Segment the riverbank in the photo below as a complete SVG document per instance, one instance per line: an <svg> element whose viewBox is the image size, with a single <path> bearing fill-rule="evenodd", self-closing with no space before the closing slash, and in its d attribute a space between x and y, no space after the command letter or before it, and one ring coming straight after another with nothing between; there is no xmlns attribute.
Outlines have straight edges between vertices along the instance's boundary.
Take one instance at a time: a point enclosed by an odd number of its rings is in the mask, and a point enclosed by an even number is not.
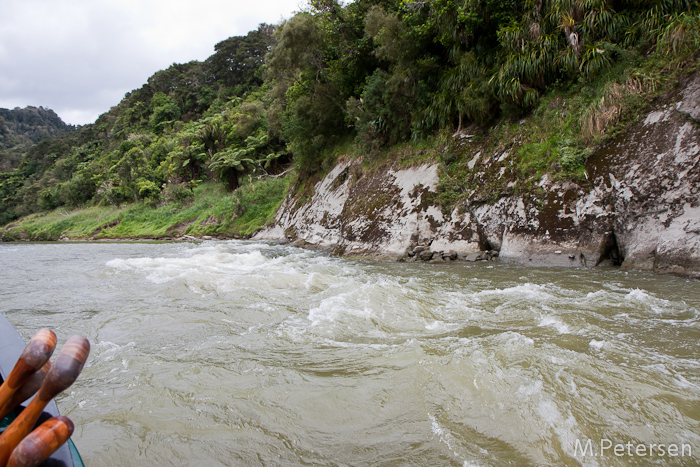
<svg viewBox="0 0 700 467"><path fill-rule="evenodd" d="M274 215L287 190L288 179L268 178L247 183L234 193L229 193L220 185L212 183L203 183L177 198L165 201L156 205L144 202L122 206L97 206L69 211L60 209L49 212L33 214L0 228L0 241L112 240L116 239L167 240L194 238L246 238L274 219Z"/></svg>

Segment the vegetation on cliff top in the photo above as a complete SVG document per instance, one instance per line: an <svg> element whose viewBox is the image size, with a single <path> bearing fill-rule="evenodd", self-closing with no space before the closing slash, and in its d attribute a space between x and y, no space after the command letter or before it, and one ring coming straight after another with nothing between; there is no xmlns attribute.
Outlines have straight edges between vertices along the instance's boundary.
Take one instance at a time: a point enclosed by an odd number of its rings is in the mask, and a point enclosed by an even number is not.
<svg viewBox="0 0 700 467"><path fill-rule="evenodd" d="M121 102L93 123L61 137L43 141L26 151L17 167L0 173L0 225L29 214L76 207L108 208L121 213L126 204L145 206L158 218L176 201L184 208L198 203L197 187L210 180L222 183L228 192L236 192L248 176L267 178L271 186L279 186L275 177L293 164L300 182L331 166L340 147L371 160L409 153L439 159L444 167L440 198L447 207L485 185L471 170L477 147L510 153L508 186L489 186L490 194L509 189L527 190L545 172L561 177L584 178L583 164L591 149L650 96L668 87L678 69L697 67L697 51L700 47L700 13L697 3L686 0L531 0L524 2L481 0L454 1L360 0L344 5L335 0L310 0L304 10L278 26L263 25L244 36L228 38L215 46L215 53L203 62L175 64L154 74L144 86L127 94ZM171 216L170 227L180 222L181 209ZM244 209L255 210L254 200Z"/></svg>

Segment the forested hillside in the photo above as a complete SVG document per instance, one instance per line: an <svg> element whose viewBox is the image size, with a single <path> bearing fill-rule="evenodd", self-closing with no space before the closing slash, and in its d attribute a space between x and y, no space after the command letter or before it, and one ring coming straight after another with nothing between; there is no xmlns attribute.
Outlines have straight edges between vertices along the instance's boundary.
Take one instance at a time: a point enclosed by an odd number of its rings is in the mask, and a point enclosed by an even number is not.
<svg viewBox="0 0 700 467"><path fill-rule="evenodd" d="M75 128L64 123L54 111L40 107L27 107L23 109L17 108L10 110L0 108L0 170L7 171L17 167L26 151L34 144L49 138L71 131Z"/></svg>
<svg viewBox="0 0 700 467"><path fill-rule="evenodd" d="M31 147L17 169L0 173L0 225L30 213L57 208L146 202L155 207L167 201L191 201L193 188L207 180L222 183L231 192L257 175L279 175L292 165L300 182L329 167L338 155L380 158L397 150L404 156L431 157L442 162L444 175L442 187L445 203L453 203L465 192L466 163L457 143L466 127L475 138L518 138L522 178L537 176L546 171L560 177L580 177L585 159L595 145L657 93L669 91L680 74L695 66L700 42L700 17L697 2L686 0L536 0L523 2L482 0L452 1L359 0L345 5L334 0L311 0L305 10L277 26L263 25L244 36L232 37L215 45L215 53L205 61L174 65L158 72L90 126ZM538 131L525 134L498 123L519 121L529 115L551 118Z"/></svg>

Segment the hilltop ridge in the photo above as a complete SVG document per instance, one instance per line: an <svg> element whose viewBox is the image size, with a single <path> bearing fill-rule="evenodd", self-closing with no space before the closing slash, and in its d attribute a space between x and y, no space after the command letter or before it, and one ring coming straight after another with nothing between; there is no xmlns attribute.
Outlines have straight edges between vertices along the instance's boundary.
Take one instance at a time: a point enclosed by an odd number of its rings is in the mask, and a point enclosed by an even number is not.
<svg viewBox="0 0 700 467"><path fill-rule="evenodd" d="M49 139L74 130L74 126L66 124L53 110L42 107L29 106L24 108L5 109L0 107L0 171L8 171L18 166L29 147L43 140Z"/></svg>

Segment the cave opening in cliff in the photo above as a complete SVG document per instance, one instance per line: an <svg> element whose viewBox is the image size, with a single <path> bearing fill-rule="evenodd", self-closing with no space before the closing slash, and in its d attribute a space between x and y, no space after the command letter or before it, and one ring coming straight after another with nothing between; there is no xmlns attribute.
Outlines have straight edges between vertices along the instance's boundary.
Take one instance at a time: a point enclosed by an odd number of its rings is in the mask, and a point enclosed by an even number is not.
<svg viewBox="0 0 700 467"><path fill-rule="evenodd" d="M482 251L490 251L495 249L492 245L485 237L480 235L479 240L479 249Z"/></svg>
<svg viewBox="0 0 700 467"><path fill-rule="evenodd" d="M612 231L607 233L601 247L601 253L598 261L596 265L606 264L608 265L619 266L623 263L624 259L620 251L615 233Z"/></svg>

